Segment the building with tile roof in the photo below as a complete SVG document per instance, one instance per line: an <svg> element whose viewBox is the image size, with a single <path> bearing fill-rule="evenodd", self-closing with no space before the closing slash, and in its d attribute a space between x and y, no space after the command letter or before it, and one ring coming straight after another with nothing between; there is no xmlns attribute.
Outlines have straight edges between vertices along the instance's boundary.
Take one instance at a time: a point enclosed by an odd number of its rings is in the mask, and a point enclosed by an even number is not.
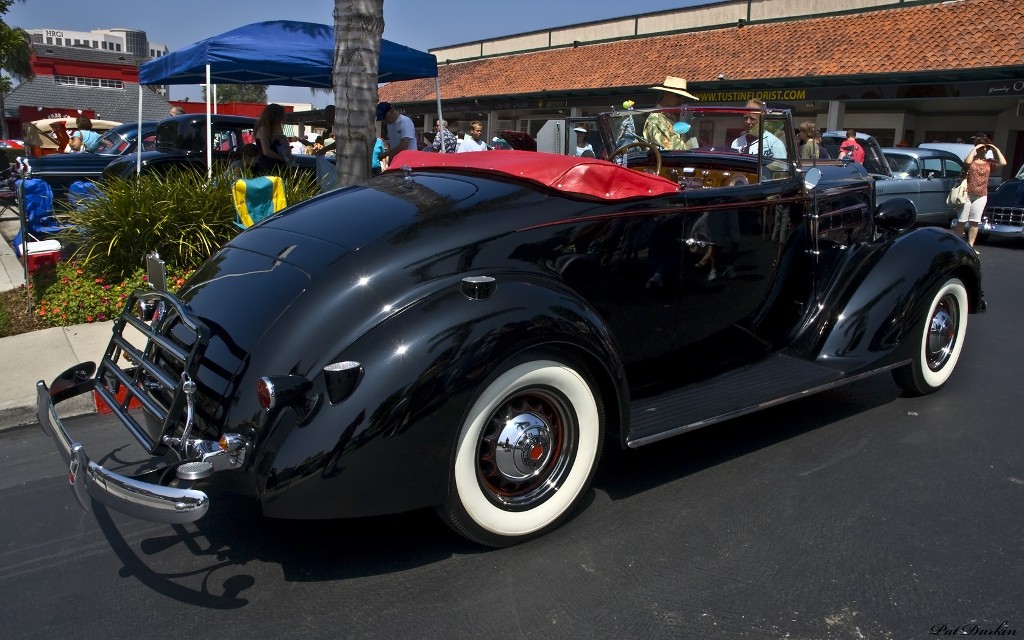
<svg viewBox="0 0 1024 640"><path fill-rule="evenodd" d="M739 104L754 96L793 109L795 121L814 120L823 130L853 128L874 134L882 143L968 140L976 132L985 132L1005 151L1014 171L1024 160L1024 39L1019 32L1024 20L1024 3L1001 0L727 0L701 6L557 28L430 50L438 57L442 110L449 121L485 119L489 137L504 128L535 133L548 119L589 117L632 99L640 106L652 106L657 93L649 89L670 75L688 79L689 91L710 104ZM380 98L402 107L421 126L437 116L434 80L417 80L381 86Z"/></svg>
<svg viewBox="0 0 1024 640"><path fill-rule="evenodd" d="M12 137L19 137L23 123L51 117L74 116L80 111L95 119L129 122L138 120L140 92L142 99L142 116L144 120L158 120L168 116L169 104L160 87L141 87L138 82L138 59L130 52L112 49L106 50L83 46L33 43L32 65L36 77L20 84L4 97L4 114Z"/></svg>

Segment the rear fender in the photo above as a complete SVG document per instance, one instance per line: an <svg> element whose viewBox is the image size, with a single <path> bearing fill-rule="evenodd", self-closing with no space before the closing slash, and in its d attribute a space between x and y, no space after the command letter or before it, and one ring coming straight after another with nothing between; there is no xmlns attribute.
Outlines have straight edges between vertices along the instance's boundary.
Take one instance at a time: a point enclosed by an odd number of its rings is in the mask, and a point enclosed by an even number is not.
<svg viewBox="0 0 1024 640"><path fill-rule="evenodd" d="M313 375L313 393L320 397L314 414L301 421L283 420L274 427L257 459L258 485L265 513L273 517L345 517L393 513L438 504L446 494L454 441L471 398L498 365L527 348L568 354L584 363L601 388L609 414L623 424L627 393L617 349L598 315L571 291L555 281L531 277L516 280L498 275L492 296L473 300L458 282L422 299L378 325L323 364L342 361L357 362L362 366L361 380L349 397L334 405L329 402L323 373Z"/></svg>

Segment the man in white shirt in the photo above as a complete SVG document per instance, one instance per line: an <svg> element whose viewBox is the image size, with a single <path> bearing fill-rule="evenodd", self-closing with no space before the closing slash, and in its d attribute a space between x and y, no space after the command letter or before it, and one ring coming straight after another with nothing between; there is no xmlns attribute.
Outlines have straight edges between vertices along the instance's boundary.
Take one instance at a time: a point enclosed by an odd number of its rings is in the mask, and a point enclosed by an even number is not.
<svg viewBox="0 0 1024 640"><path fill-rule="evenodd" d="M414 125L410 118L402 114L388 102L380 102L376 109L376 121L384 121L387 125L387 133L389 144L389 148L380 158L390 164L401 151L408 149L416 149L415 139L416 135Z"/></svg>
<svg viewBox="0 0 1024 640"><path fill-rule="evenodd" d="M745 131L731 143L731 148L739 152L754 154L760 153L764 156L766 161L776 160L785 160L787 156L786 148L783 142L773 134L767 131L760 131L760 114L756 112L750 112L743 115L743 123ZM750 100L746 106L751 108L764 109L764 103L759 100Z"/></svg>
<svg viewBox="0 0 1024 640"><path fill-rule="evenodd" d="M481 121L472 121L470 124L470 137L460 141L457 149L457 153L482 151L490 150L483 138L483 127Z"/></svg>

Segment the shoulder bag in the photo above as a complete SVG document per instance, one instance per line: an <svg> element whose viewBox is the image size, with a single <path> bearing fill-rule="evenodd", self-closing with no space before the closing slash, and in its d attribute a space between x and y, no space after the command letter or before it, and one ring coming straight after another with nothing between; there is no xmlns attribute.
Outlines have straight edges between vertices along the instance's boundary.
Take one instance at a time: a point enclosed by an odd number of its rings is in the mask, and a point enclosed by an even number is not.
<svg viewBox="0 0 1024 640"><path fill-rule="evenodd" d="M947 204L951 207L955 207L962 206L967 200L967 176L965 175L963 179L954 185L947 197Z"/></svg>

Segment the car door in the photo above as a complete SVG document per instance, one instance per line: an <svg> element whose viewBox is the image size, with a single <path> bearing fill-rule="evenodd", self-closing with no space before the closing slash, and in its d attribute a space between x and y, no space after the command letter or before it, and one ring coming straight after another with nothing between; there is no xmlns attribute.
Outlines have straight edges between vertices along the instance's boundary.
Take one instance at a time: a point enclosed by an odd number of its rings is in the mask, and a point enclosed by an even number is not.
<svg viewBox="0 0 1024 640"><path fill-rule="evenodd" d="M924 222L939 222L948 221L950 209L946 201L947 195L952 187L953 178L946 176L945 158L925 156L921 158L922 176L918 181L919 185L918 205L918 218Z"/></svg>
<svg viewBox="0 0 1024 640"><path fill-rule="evenodd" d="M780 141L774 151L765 144L753 174L743 174L734 166L721 186L687 189L682 239L684 244L678 302L679 314L678 351L681 361L701 364L686 369L682 383L700 382L768 357L797 318L793 311L776 306L780 299L772 295L773 287L780 284L775 274L781 267L806 251L806 236L800 228L804 223L803 181L796 169L798 151L787 118L767 113L758 123L758 129ZM733 139L731 128L741 126L740 114L712 123L707 117L692 122L694 130ZM705 184L715 173L715 162L694 153L694 161L704 165L692 175L704 175ZM786 275L802 280L797 286L810 290L810 274L794 269ZM670 167L677 153L687 162L687 152L665 152ZM737 162L751 157L742 151L734 156ZM691 175L683 164L680 176ZM716 162L727 163L730 159L725 155Z"/></svg>

